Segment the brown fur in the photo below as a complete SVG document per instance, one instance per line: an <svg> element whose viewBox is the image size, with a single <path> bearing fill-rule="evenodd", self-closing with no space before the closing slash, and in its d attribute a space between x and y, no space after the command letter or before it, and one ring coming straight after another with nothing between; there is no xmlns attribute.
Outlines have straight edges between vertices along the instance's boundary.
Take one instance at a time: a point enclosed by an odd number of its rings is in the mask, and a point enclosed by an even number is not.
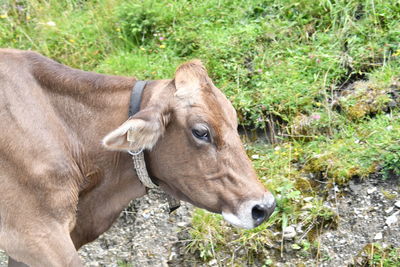
<svg viewBox="0 0 400 267"><path fill-rule="evenodd" d="M192 61L179 67L174 80L163 80L150 82L144 92L140 112L126 122L131 91L135 82L134 78L103 75L69 68L33 52L3 49L0 52L0 120L3 131L0 140L0 248L5 250L14 259L32 266L77 266L81 265L76 249L93 240L109 228L129 201L145 194L145 189L137 178L129 155L123 151L130 149L123 127L123 122L137 131L135 147L154 148L146 153L149 172L166 191L178 197L215 212L226 210L234 211L237 204L251 196L264 194L265 190L258 180L241 144L237 131L236 113L227 99L212 83L200 61ZM210 145L198 144L191 134L190 127L196 121L208 123L216 143ZM104 143L110 150L105 149L101 141L105 135Z"/></svg>

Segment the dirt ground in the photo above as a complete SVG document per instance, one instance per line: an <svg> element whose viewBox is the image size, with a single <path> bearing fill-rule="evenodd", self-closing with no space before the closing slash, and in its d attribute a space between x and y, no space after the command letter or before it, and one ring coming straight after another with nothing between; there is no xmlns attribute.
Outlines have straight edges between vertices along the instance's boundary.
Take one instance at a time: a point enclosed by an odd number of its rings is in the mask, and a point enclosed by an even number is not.
<svg viewBox="0 0 400 267"><path fill-rule="evenodd" d="M292 247L290 241L286 244L283 258L278 261L276 266L298 266L295 264L305 264L305 266L359 266L355 259L367 244L372 243L377 243L384 247L394 246L400 249L400 176L385 180L380 176L373 176L364 181L356 179L350 181L349 185L332 189L326 202L335 211L338 216L338 224L337 229L324 232L317 240L319 244L318 256L312 255L298 256L302 253L296 253Z"/></svg>
<svg viewBox="0 0 400 267"><path fill-rule="evenodd" d="M292 249L289 241L285 246L285 252L283 257L273 264L277 266L296 266L301 263L307 266L347 266L353 263L353 259L365 245L371 242L377 242L384 246L392 245L400 248L400 207L399 178L384 180L380 177L373 177L364 181L352 180L348 186L332 190L328 204L337 211L339 218L338 229L326 232L319 238L320 250L318 259L310 255L304 255L300 257ZM168 213L168 207L164 193L153 191L147 196L132 202L130 208L123 212L113 227L94 242L83 247L79 252L86 266L211 266L219 266L214 262L200 264L194 255L187 255L180 245L188 236L183 235L181 230L187 228L190 224L190 216L193 209L192 205L186 204L170 215ZM0 251L0 266L6 266L6 255Z"/></svg>

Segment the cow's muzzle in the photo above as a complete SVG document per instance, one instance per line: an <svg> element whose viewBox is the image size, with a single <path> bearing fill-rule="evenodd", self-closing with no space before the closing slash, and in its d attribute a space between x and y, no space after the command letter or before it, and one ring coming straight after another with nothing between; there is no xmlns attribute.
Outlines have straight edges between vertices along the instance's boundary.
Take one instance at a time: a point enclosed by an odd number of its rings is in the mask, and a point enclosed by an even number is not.
<svg viewBox="0 0 400 267"><path fill-rule="evenodd" d="M265 192L261 199L254 199L245 201L241 203L237 210L235 214L228 212L222 211L222 214L225 220L237 227L249 229L259 226L263 222L269 218L273 212L275 208L276 204L275 200L272 194L268 192Z"/></svg>

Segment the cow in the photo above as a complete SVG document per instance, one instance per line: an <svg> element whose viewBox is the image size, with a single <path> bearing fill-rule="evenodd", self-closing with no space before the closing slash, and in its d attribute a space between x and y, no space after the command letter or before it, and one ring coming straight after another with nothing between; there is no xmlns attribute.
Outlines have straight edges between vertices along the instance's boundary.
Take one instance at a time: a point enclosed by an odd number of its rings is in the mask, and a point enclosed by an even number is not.
<svg viewBox="0 0 400 267"><path fill-rule="evenodd" d="M270 216L275 207L274 197L260 182L244 149L238 131L237 115L231 103L213 83L201 61L193 60L180 65L176 71L173 79L148 81L140 100L140 110L135 115L128 117L132 89L138 81L132 77L111 76L78 70L58 63L35 52L10 49L0 49L0 121L1 125L0 148L0 248L9 255L9 266L83 266L76 250L85 244L94 240L109 228L129 202L146 194L146 188L139 180L128 152L144 150L145 160L149 177L165 191L176 198L213 212L222 214L225 220L237 227L248 228L256 227Z"/></svg>

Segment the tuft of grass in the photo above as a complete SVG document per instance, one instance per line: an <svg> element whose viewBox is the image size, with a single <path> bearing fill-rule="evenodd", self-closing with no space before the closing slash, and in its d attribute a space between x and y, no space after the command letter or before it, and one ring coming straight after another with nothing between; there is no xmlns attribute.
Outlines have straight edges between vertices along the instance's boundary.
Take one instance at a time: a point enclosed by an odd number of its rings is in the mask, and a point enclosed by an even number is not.
<svg viewBox="0 0 400 267"><path fill-rule="evenodd" d="M0 7L0 12L4 18L0 18L0 29L1 35L0 42L0 46L13 48L35 50L68 65L86 70L91 70L113 49L114 41L117 37L114 27L113 18L111 14L112 5L118 2L114 0L108 1L85 2L71 0L65 1L57 1L53 0L45 1L15 1L5 0Z"/></svg>
<svg viewBox="0 0 400 267"><path fill-rule="evenodd" d="M400 266L400 248L395 248L390 246L383 248L380 244L374 243L370 243L372 244L367 244L354 260L357 266L378 266L387 267L396 266Z"/></svg>

